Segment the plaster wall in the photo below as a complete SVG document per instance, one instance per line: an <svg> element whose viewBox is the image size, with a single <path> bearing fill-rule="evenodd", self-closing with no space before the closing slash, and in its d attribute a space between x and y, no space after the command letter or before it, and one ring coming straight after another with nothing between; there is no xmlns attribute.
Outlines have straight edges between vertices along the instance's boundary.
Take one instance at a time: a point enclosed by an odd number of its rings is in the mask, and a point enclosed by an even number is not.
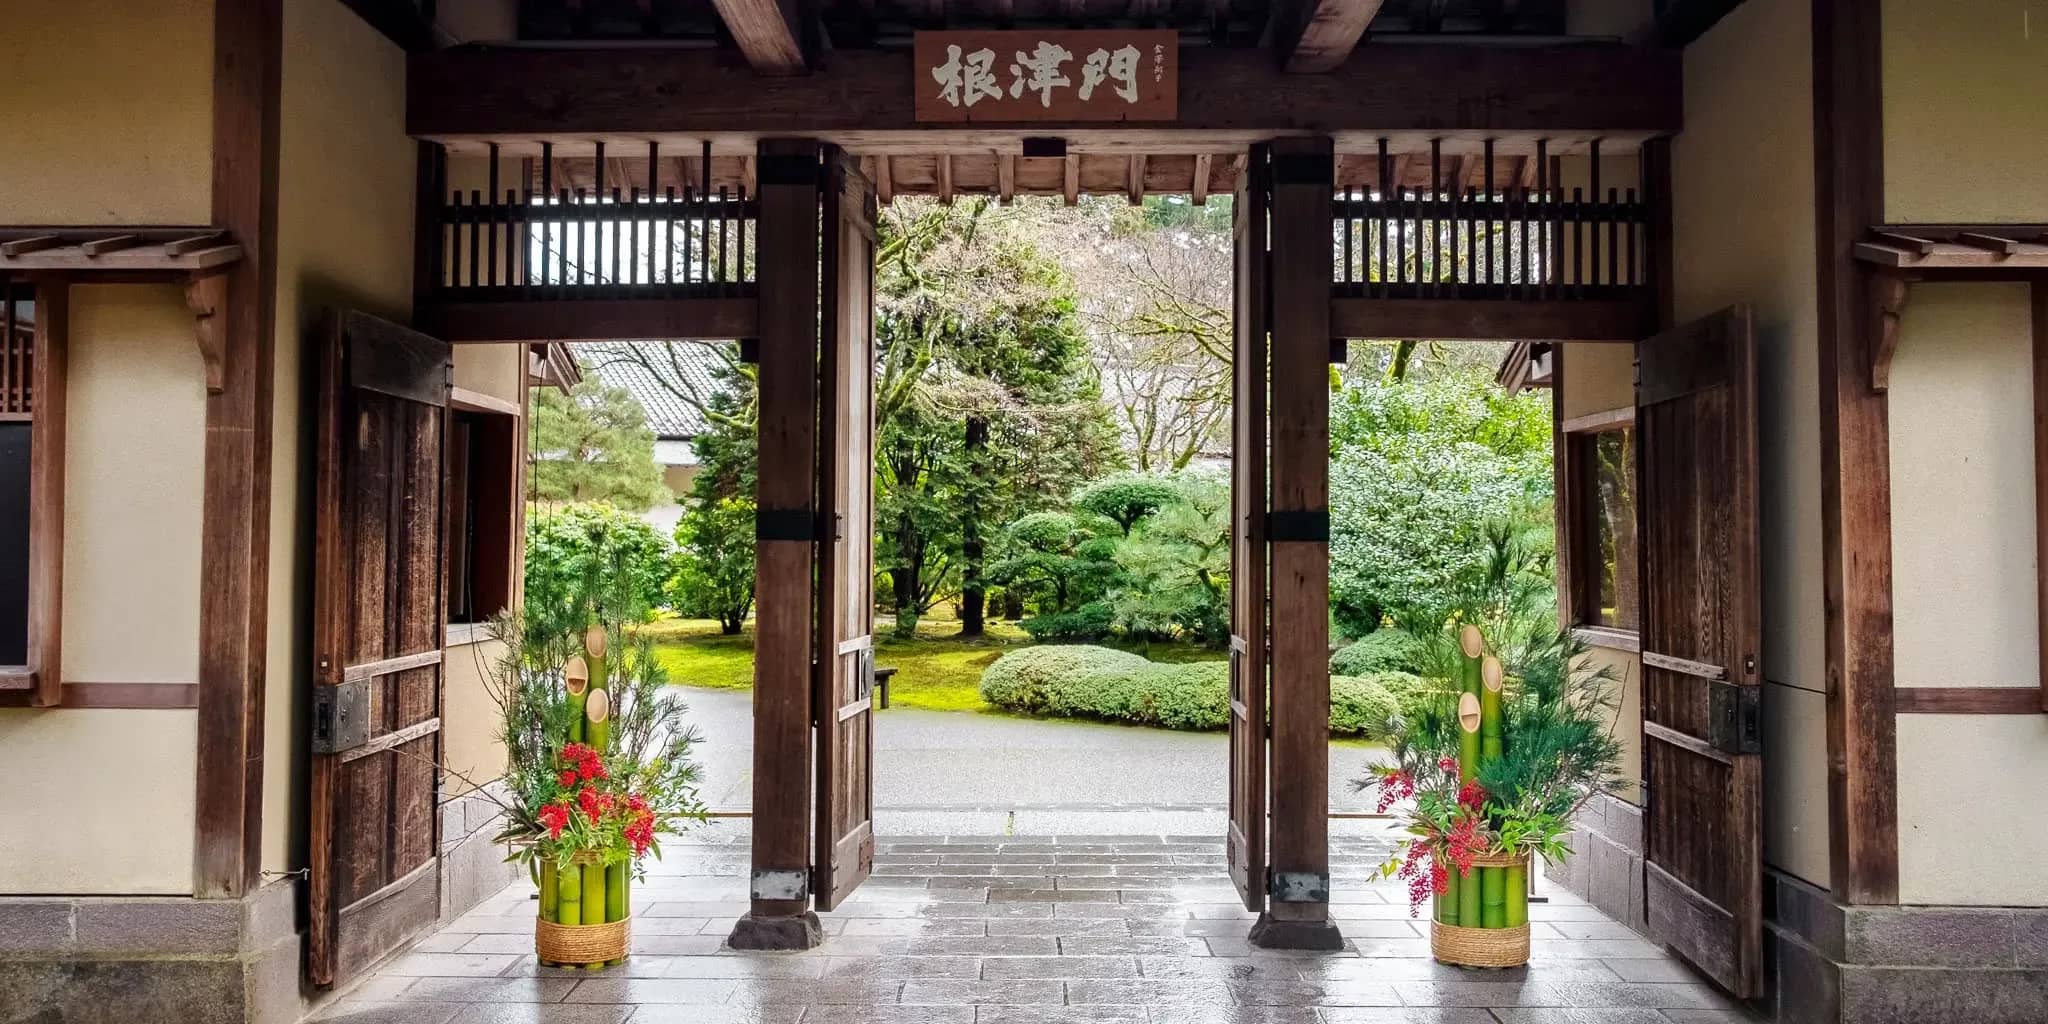
<svg viewBox="0 0 2048 1024"><path fill-rule="evenodd" d="M128 285L72 289L66 466L64 668L67 681L189 683L196 681L199 505L204 389L191 320L176 288ZM112 0L81 0L75 3L14 5L0 34L0 68L5 68L7 145L0 147L0 224L205 224L211 208L212 4L206 0L173 0L140 6ZM0 790L0 815L10 822L63 821L63 828L0 828L0 894L187 894L191 893L197 714L189 710L96 710L0 709L0 778L65 780L59 787L16 785Z"/></svg>
<svg viewBox="0 0 2048 1024"><path fill-rule="evenodd" d="M2034 691L2039 675L2031 370L2032 327L2028 286L2018 283L1916 284L1903 317L1890 390L1894 598L1894 651L1897 684L1902 687L2012 686ZM2048 875L2008 869L2048 843L2048 817L2010 811L2035 804L2041 780L2048 779L2048 717L1901 715L1898 721L1900 895L1904 903L2048 905Z"/></svg>
<svg viewBox="0 0 2048 1024"><path fill-rule="evenodd" d="M404 53L342 5L328 0L286 0L284 7L277 254L275 432L272 457L271 568L265 750L263 866L268 871L293 869L303 864L307 694L310 681L311 486L313 469L312 366L321 318L328 309L347 307L406 323L411 313L415 148L404 132Z"/></svg>
<svg viewBox="0 0 2048 1024"><path fill-rule="evenodd" d="M1685 129L1673 142L1676 317L1682 322L1743 302L1753 309L1759 354L1765 707L1765 856L1769 864L1824 888L1829 882L1821 525L1817 303L1810 3L1805 0L1753 0L1738 6L1684 53Z"/></svg>
<svg viewBox="0 0 2048 1024"><path fill-rule="evenodd" d="M2048 6L2037 0L1882 0L1882 31L1885 215L1889 222L1952 223L2048 223L2048 103Z"/></svg>

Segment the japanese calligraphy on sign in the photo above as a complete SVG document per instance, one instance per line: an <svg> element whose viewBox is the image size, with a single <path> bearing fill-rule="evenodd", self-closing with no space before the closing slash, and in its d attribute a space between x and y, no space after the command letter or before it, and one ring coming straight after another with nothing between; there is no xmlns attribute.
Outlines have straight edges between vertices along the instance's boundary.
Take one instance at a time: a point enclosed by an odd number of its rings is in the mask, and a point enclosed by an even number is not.
<svg viewBox="0 0 2048 1024"><path fill-rule="evenodd" d="M928 122L1169 121L1177 116L1178 38L1173 30L1071 30L1063 31L945 31L917 33L914 41L915 119Z"/></svg>

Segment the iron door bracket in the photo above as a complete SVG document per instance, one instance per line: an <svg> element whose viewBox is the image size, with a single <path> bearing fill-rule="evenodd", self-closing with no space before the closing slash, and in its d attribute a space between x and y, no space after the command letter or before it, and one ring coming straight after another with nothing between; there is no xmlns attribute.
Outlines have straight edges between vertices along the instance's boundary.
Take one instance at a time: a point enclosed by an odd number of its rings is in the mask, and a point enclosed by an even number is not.
<svg viewBox="0 0 2048 1024"><path fill-rule="evenodd" d="M1737 755L1762 754L1760 687L1738 684L1722 680L1709 681L1710 711L1707 742L1718 751Z"/></svg>
<svg viewBox="0 0 2048 1024"><path fill-rule="evenodd" d="M370 733L370 678L345 681L334 685L316 685L312 693L312 751L319 754L338 754L368 744Z"/></svg>

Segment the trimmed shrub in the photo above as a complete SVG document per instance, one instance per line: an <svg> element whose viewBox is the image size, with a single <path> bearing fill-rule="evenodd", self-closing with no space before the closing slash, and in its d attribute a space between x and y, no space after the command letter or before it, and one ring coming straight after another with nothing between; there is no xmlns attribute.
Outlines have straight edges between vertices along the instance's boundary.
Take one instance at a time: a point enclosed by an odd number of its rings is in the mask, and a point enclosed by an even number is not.
<svg viewBox="0 0 2048 1024"><path fill-rule="evenodd" d="M1112 612L1107 602L1093 601L1068 612L1038 615L1022 620L1019 624L1034 640L1045 642L1096 640L1106 636L1111 632Z"/></svg>
<svg viewBox="0 0 2048 1024"><path fill-rule="evenodd" d="M1229 664L1221 660L1174 664L1153 663L1137 655L1106 648L1075 645L1047 645L1005 653L982 673L981 694L991 704L1021 713L1051 717L1089 718L1183 730L1217 730L1229 723ZM1333 677L1331 684L1331 728L1334 733L1381 739L1407 694L1423 689L1424 681L1401 673L1383 673L1366 677Z"/></svg>
<svg viewBox="0 0 2048 1024"><path fill-rule="evenodd" d="M1339 650L1330 658L1330 670L1334 675L1363 676L1386 672L1414 673L1420 671L1425 651L1422 642L1412 634L1398 628L1383 627Z"/></svg>

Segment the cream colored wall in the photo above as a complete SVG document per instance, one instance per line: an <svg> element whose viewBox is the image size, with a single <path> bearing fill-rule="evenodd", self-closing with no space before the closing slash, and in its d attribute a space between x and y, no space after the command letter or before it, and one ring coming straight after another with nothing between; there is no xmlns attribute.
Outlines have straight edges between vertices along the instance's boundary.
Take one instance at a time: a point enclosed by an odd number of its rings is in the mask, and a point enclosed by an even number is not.
<svg viewBox="0 0 2048 1024"><path fill-rule="evenodd" d="M1673 143L1676 313L1682 322L1739 302L1754 310L1759 354L1764 590L1765 852L1768 863L1821 886L1829 884L1818 406L1818 340L1813 148L1810 4L1804 0L1752 0L1737 7L1684 53L1685 129Z"/></svg>
<svg viewBox="0 0 2048 1024"><path fill-rule="evenodd" d="M273 452L272 551L265 750L263 868L282 871L301 865L306 768L304 695L309 684L311 420L306 404L308 359L323 310L346 306L403 322L411 315L415 148L404 132L404 53L340 4L327 0L287 0L284 10L277 260L276 422Z"/></svg>
<svg viewBox="0 0 2048 1024"><path fill-rule="evenodd" d="M1895 672L1900 687L2015 686L2033 693L2039 679L2031 372L2031 309L2027 285L2011 283L1937 284L1915 284L1902 321L1890 386ZM1898 721L1900 899L1905 903L2048 905L2048 872L2010 870L2048 844L2048 816L2012 811L2036 806L2048 769L2048 719L2041 716L1901 716Z"/></svg>
<svg viewBox="0 0 2048 1024"><path fill-rule="evenodd" d="M479 392L510 403L520 404L524 396L527 369L525 344L466 344L454 346L453 382L456 387Z"/></svg>
<svg viewBox="0 0 2048 1024"><path fill-rule="evenodd" d="M83 287L72 290L66 468L64 672L67 681L193 683L197 678L198 543L205 388L190 319L177 289L128 285ZM0 35L6 142L0 151L0 224L202 224L210 220L212 11L207 0L174 0L142 5L109 0L12 5ZM188 894L192 887L197 713L187 710L0 709L0 779L64 779L62 786L0 788L0 873L0 894ZM60 822L55 828L20 828L23 822Z"/></svg>
<svg viewBox="0 0 2048 1024"><path fill-rule="evenodd" d="M451 645L446 652L444 663L444 763L453 774L444 783L446 796L454 796L502 777L505 765L505 749L498 736L499 708L488 680L505 652L504 645L495 641L484 640Z"/></svg>
<svg viewBox="0 0 2048 1024"><path fill-rule="evenodd" d="M1630 345L1579 343L1565 346L1562 380L1556 398L1564 419L1634 407L1634 346ZM1630 802L1641 803L1641 678L1639 657L1632 651L1614 647L1593 646L1579 665L1583 671L1603 673L1614 704L1613 734L1622 745L1621 777L1624 783L1617 795Z"/></svg>
<svg viewBox="0 0 2048 1024"><path fill-rule="evenodd" d="M211 221L211 163L212 5L210 0L76 0L8 4L0 24L0 96L4 96L4 139L0 151L0 224L142 224L197 225Z"/></svg>
<svg viewBox="0 0 2048 1024"><path fill-rule="evenodd" d="M2048 7L2039 0L1882 0L1885 215L1890 222L1983 223L2048 221L2048 74Z"/></svg>

